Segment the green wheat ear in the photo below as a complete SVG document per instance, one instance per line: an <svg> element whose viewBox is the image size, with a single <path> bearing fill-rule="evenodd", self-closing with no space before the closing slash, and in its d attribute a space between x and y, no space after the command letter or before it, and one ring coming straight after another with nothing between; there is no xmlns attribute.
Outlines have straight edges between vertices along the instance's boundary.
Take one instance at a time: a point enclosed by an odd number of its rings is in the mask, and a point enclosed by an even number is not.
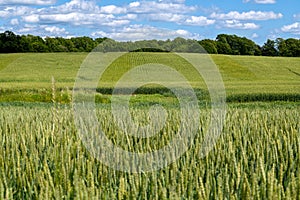
<svg viewBox="0 0 300 200"><path fill-rule="evenodd" d="M300 166L299 125L300 111L297 103L293 107L290 103L276 107L268 102L267 107L259 107L255 104L239 106L234 105L229 106L223 135L208 156L203 158L198 158L198 151L205 134L208 110L201 110L201 125L198 136L191 147L184 155L169 166L158 171L139 174L132 174L113 170L93 157L83 145L77 135L71 108L61 107L55 107L58 111L53 122L53 110L49 109L50 105L29 107L14 105L0 107L0 199L165 199L298 199L300 190L298 166ZM162 134L149 140L138 140L133 137L128 137L134 151L152 151L170 142L172 134L176 134L176 119L166 121L167 125ZM114 123L109 108L97 108L97 115L101 125L106 132L106 136L122 148L128 148L127 140ZM137 118L137 122L144 117L147 108L140 107L132 110L132 114ZM172 109L172 116L176 117L175 113L181 114L179 109Z"/></svg>
<svg viewBox="0 0 300 200"><path fill-rule="evenodd" d="M56 84L55 79L52 75L51 83L52 89L51 87L52 91L52 103L55 104L56 102Z"/></svg>

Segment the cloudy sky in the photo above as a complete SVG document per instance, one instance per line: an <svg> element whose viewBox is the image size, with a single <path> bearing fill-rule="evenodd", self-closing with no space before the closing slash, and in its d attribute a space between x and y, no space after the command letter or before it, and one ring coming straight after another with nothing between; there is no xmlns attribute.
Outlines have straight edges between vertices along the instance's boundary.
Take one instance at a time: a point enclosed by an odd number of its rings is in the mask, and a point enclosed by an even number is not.
<svg viewBox="0 0 300 200"><path fill-rule="evenodd" d="M179 37L202 39L206 38L213 39L220 33L233 34L250 38L259 44L263 44L267 38L274 39L278 37L287 38L291 37L296 38L300 37L300 0L143 0L141 1L131 0L17 0L0 0L0 32L10 30L18 34L29 34L52 37L59 36L63 37L86 36L95 38L100 37L107 37L119 40L163 39Z"/></svg>

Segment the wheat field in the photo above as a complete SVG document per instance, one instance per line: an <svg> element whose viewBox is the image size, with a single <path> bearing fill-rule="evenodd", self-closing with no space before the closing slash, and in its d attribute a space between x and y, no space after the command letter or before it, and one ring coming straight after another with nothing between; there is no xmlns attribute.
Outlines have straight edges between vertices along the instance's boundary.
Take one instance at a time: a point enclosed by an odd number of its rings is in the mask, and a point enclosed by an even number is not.
<svg viewBox="0 0 300 200"><path fill-rule="evenodd" d="M20 106L6 105L0 107L0 142L2 147L0 151L0 189L1 199L123 199L245 199L299 199L300 189L299 167L300 163L300 146L299 105L290 106L282 105L272 109L253 106L228 108L228 113L223 132L214 149L204 158L199 157L199 151L206 127L199 127L199 133L186 153L172 164L163 169L152 172L134 174L113 170L96 159L86 150L77 134L77 130L74 124L72 109L68 106L48 106L42 105L28 106ZM151 139L150 151L166 144L176 132L177 123L171 120L167 122L167 130L164 135ZM127 149L133 146L138 150L142 142L131 136L129 143L120 132L118 137L114 129L107 129L106 134L111 136L113 142ZM108 107L98 107L97 111L100 123L106 124L112 118ZM138 117L145 113L145 107L132 109L133 114ZM202 108L201 124L206 124L208 109ZM172 108L169 112L179 112L178 108Z"/></svg>
<svg viewBox="0 0 300 200"><path fill-rule="evenodd" d="M77 72L87 53L56 53L52 54L0 54L0 199L300 199L300 99L299 58L276 58L241 56L212 55L211 57L220 71L226 90L227 113L221 135L212 150L204 157L199 156L210 120L211 106L203 82L195 76L195 71L188 69L187 63L165 54L143 54L163 62L171 62L175 69L189 78L198 98L200 116L196 135L186 152L176 160L162 169L139 173L130 173L116 170L94 157L92 152L87 149L80 137L80 131L75 123L71 94ZM182 115L178 101L168 88L150 87L139 88L129 101L130 113L136 123L141 127L149 123L149 107L158 104L164 106L167 116L164 126L155 136L141 139L124 133L115 122L110 105L114 84L131 66L126 57L118 60L105 72L95 96L97 121L107 136L114 145L131 152L152 152L167 146L179 133L179 122ZM135 64L142 64L146 56L135 58ZM124 68L117 68L119 62ZM160 112L153 115L159 116Z"/></svg>

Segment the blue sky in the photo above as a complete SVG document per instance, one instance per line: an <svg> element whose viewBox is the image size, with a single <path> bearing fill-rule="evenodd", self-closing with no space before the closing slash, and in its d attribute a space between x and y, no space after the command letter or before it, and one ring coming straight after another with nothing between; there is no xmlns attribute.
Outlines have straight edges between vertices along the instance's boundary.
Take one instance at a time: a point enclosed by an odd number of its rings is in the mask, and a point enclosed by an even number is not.
<svg viewBox="0 0 300 200"><path fill-rule="evenodd" d="M300 38L300 0L254 0L145 0L141 1L131 0L127 0L123 1L119 0L0 0L0 32L10 30L18 34L30 34L42 36L56 37L57 36L64 37L87 36L95 38L100 37L107 37L123 41L131 40L154 39L171 39L177 37L193 38L198 40L208 38L214 40L219 33L234 34L247 37L259 44L263 44L268 39L275 39L279 37L286 38Z"/></svg>

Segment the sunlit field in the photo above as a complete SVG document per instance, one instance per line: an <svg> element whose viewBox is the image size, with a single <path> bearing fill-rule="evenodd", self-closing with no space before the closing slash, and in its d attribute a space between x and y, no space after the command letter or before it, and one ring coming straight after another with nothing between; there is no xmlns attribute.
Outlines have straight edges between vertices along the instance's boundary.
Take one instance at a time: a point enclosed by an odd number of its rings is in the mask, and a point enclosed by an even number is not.
<svg viewBox="0 0 300 200"><path fill-rule="evenodd" d="M299 100L300 88L300 74L300 58L270 57L240 56L216 55L212 55L211 58L218 67L222 76L228 97L228 101L254 101L258 100L263 101L286 100ZM52 88L52 77L54 77L57 92L63 95L68 90L72 90L77 73L82 63L88 54L84 53L38 53L34 53L30 54L0 54L0 80L1 86L0 101L4 102L11 101L28 101L51 102ZM199 79L199 75L190 70L189 63L177 59L179 58L171 59L174 55L159 53L144 53L148 59L156 59L160 61L166 62L180 72L186 75L192 86L196 88L205 89L205 85ZM112 64L107 70L99 87L99 91L104 95L111 93L109 89L114 87L115 82L120 75L130 68L130 63L125 59L120 58L118 62L123 64L117 68ZM63 98L60 101L64 102L68 100ZM144 59L139 62L145 62ZM138 55L133 58L137 59Z"/></svg>
<svg viewBox="0 0 300 200"><path fill-rule="evenodd" d="M78 135L78 128L75 124L72 103L72 91L77 73L87 53L55 53L51 54L0 54L0 145L0 199L181 199L300 199L300 75L300 58L294 58L212 55L211 58L219 69L224 82L227 95L227 112L222 133L213 150L205 157L200 156L201 146L207 130L211 111L209 95L204 82L188 63L166 53L145 53L141 60L135 59L135 65L147 62L146 58L168 63L187 78L195 90L199 103L200 118L196 136L188 150L180 158L164 168L156 171L140 173L131 173L114 170L92 156L83 144ZM97 89L96 102L96 113L99 123L112 143L128 151L141 153L155 151L168 144L178 133L178 125L181 115L178 100L168 89L150 85L139 89L130 99L130 112L139 127L149 123L148 114L150 106L157 104L164 106L168 115L165 125L155 136L143 139L124 134L114 122L110 107L112 90L116 82L132 65L125 56L113 63L104 74Z"/></svg>

